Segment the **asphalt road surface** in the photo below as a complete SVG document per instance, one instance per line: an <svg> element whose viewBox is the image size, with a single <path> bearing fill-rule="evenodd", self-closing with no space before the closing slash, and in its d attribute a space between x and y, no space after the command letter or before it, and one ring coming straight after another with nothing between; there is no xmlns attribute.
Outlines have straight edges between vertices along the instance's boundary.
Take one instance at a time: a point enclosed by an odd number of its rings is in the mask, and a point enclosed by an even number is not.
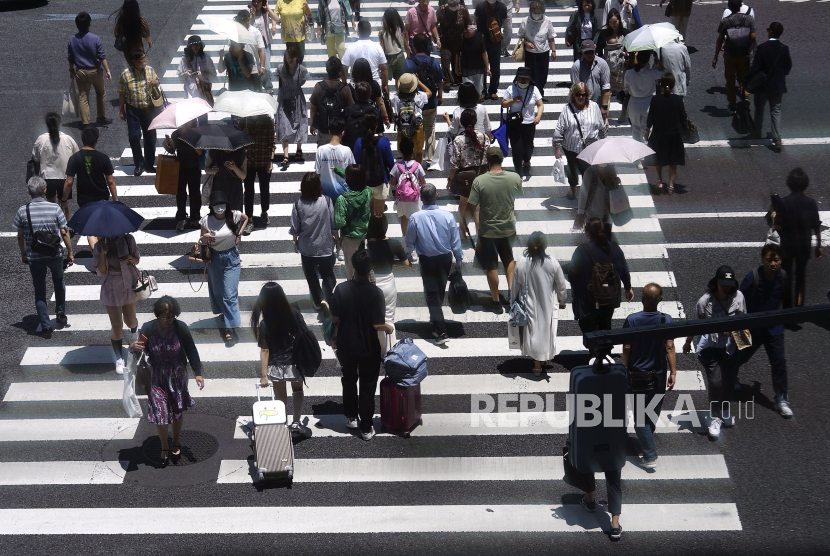
<svg viewBox="0 0 830 556"><path fill-rule="evenodd" d="M818 482L828 466L825 360L827 331L811 324L787 336L790 398L796 418L784 421L774 410L767 358L760 352L740 373L742 408L755 408L715 443L706 438L705 424L668 426L656 436L660 465L653 474L637 465L637 443L632 434L623 484L622 541L609 548L607 511L587 515L578 503L581 493L563 483L560 450L567 436L555 420L565 409L568 369L588 360L569 307L559 316L559 354L540 380L531 374L531 362L507 348L505 315L493 315L481 306L488 294L483 272L466 266L475 306L467 314L451 316L448 347L433 346L417 268L395 268L398 292L397 337L412 337L430 357L428 379L424 382L423 423L409 439L383 434L366 443L344 429L337 365L327 350L320 371L309 381L303 410L314 436L296 443L297 473L292 489L260 485L251 475L253 456L248 428L259 354L249 329L239 329L239 341L229 349L221 341L205 290L191 291L185 254L194 238L174 234L175 199L155 194L152 175L135 178L124 123L117 119L117 77L125 63L113 46L111 14L118 2L0 3L0 30L9 40L0 64L0 144L4 145L0 176L6 198L0 216L8 224L1 238L0 320L0 553L47 551L67 554L246 553L265 550L292 554L387 553L473 554L618 552L628 554L826 554L827 500ZM93 15L92 31L102 35L115 81L107 86L110 125L102 128L99 149L113 158L120 198L147 218L137 236L144 268L154 274L162 292L178 296L205 365L206 386L185 418L184 463L159 470L151 461L159 452L154 430L145 420L127 419L121 404L121 379L114 373L105 311L98 300L98 279L80 263L67 274L69 326L47 340L38 335L29 270L21 264L11 223L17 208L28 200L22 178L35 136L45 131L43 114L58 109L68 81L65 44L80 8ZM637 301L643 285L654 280L665 287L664 312L686 319L718 265L730 263L741 277L758 264L766 228L762 217L771 192L786 193L784 178L793 167L802 166L813 179L808 193L826 211L830 119L821 102L830 80L819 64L826 3L753 1L760 30L773 21L782 21L794 61L783 109L784 152L741 140L730 127L722 72L711 68L717 24L726 2L695 2L689 28L693 69L687 108L700 131L701 143L690 147L678 178L686 193L650 197L643 170L619 167L622 180L635 208L635 220L616 231L632 270ZM571 56L562 36L571 7L547 2L547 16L555 18L559 58L551 66L544 117L536 136L533 174L517 204L520 240L538 229L546 231L552 254L565 261L583 238L569 230L576 210L550 176L553 154L550 138L565 96ZM263 281L279 280L322 338L288 234L288 215L302 176L313 161L272 172L270 221L242 241L241 307L244 320ZM223 42L196 18L206 15L230 17L247 4L239 0L142 0L155 45L147 54L170 100L182 98L182 86L173 73L188 35L199 33L212 53ZM663 407L668 412L683 398L704 409L707 395L696 357L679 355L680 382ZM545 400L544 414L500 415L517 423L473 424L474 394L490 395L513 408ZM808 265L807 294L809 304L826 302L826 258ZM308 46L306 96L324 73L325 49L313 40ZM382 11L391 5L403 13L408 4L365 0L361 12L377 28ZM639 4L645 23L666 20L657 4ZM502 59L502 85L513 79L518 64ZM442 191L447 172L429 171L426 178ZM393 206L387 202L391 238L400 233ZM615 313L614 327L639 306L635 301ZM139 302L140 323L149 320L153 299ZM63 129L80 143L79 122L68 120ZM457 104L454 91L443 96L448 111ZM497 105L486 103L494 128L498 120ZM276 42L273 67L281 61L284 45ZM629 126L613 126L611 135L629 135ZM81 237L75 239L77 253L89 252ZM606 510L604 480L596 495ZM442 196L440 204L455 211L456 202ZM513 18L514 35L528 8ZM305 157L314 153L314 139L308 139Z"/></svg>

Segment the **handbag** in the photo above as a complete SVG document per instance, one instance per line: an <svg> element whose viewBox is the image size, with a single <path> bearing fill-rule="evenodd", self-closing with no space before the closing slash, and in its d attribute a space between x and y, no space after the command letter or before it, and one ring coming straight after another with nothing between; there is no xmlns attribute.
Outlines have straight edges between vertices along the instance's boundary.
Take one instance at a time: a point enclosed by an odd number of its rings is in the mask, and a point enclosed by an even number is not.
<svg viewBox="0 0 830 556"><path fill-rule="evenodd" d="M693 144L699 142L700 139L698 130L696 126L687 115L686 121L683 124L681 134L684 143Z"/></svg>
<svg viewBox="0 0 830 556"><path fill-rule="evenodd" d="M205 101L209 103L212 108L214 104L214 99L211 91L212 87L212 83L210 81L206 81L198 77L194 77L199 93L203 97ZM184 58L190 71L194 71L191 61L184 55Z"/></svg>
<svg viewBox="0 0 830 556"><path fill-rule="evenodd" d="M507 126L504 116L504 109L501 107L500 118L500 123L499 127L492 131L492 133L502 151L504 156L506 157L509 151L508 147Z"/></svg>
<svg viewBox="0 0 830 556"><path fill-rule="evenodd" d="M158 194L176 195L178 191L178 183L180 168L180 164L176 156L161 154L157 155L155 182L155 188Z"/></svg>
<svg viewBox="0 0 830 556"><path fill-rule="evenodd" d="M752 339L751 334L749 330L743 329L745 330L740 330L732 331L731 334L734 341L738 350L743 350L747 348L752 346Z"/></svg>
<svg viewBox="0 0 830 556"><path fill-rule="evenodd" d="M530 257L525 257L526 264L525 271L525 278L520 291L511 304L509 314L510 322L511 326L522 327L527 326L529 321L528 312L527 289L529 269L531 262Z"/></svg>
<svg viewBox="0 0 830 556"><path fill-rule="evenodd" d="M528 97L531 91L530 87L527 88L520 110L516 112L510 111L509 110L508 114L507 125L520 125L523 121L523 110L526 105Z"/></svg>
<svg viewBox="0 0 830 556"><path fill-rule="evenodd" d="M447 157L448 141L446 137L442 137L437 142L433 159L433 163L431 165L431 169L438 171L443 171L447 169Z"/></svg>
<svg viewBox="0 0 830 556"><path fill-rule="evenodd" d="M493 43L500 43L503 39L503 35L500 24L497 18L491 15L490 12L489 3L485 6L485 10L487 17L487 31L489 39Z"/></svg>
<svg viewBox="0 0 830 556"><path fill-rule="evenodd" d="M471 306L471 297L467 286L460 271L456 269L449 277L449 282L447 294L451 309L454 314L464 314Z"/></svg>
<svg viewBox="0 0 830 556"><path fill-rule="evenodd" d="M153 292L157 291L158 287L154 277L149 275L147 271L142 271L137 269L138 276L133 287L133 291L138 299L141 300L147 299L151 296Z"/></svg>
<svg viewBox="0 0 830 556"><path fill-rule="evenodd" d="M744 83L745 89L752 94L754 94L765 91L769 78L777 64L780 58L783 47L779 49L779 53L771 67L768 73L760 69L752 75L745 78Z"/></svg>
<svg viewBox="0 0 830 556"><path fill-rule="evenodd" d="M564 164L561 158L555 159L552 168L551 175L556 183L567 184L567 180L564 169Z"/></svg>
<svg viewBox="0 0 830 556"><path fill-rule="evenodd" d="M79 117L79 105L78 94L74 79L71 79L69 87L63 91L63 96L61 115L65 118Z"/></svg>
<svg viewBox="0 0 830 556"><path fill-rule="evenodd" d="M39 161L35 161L33 155L27 163L26 178L27 184L31 177L38 176L40 172L40 165Z"/></svg>
<svg viewBox="0 0 830 556"><path fill-rule="evenodd" d="M120 52L124 52L126 45L126 34L124 29L122 28L120 32L116 35L115 39L114 48Z"/></svg>
<svg viewBox="0 0 830 556"><path fill-rule="evenodd" d="M150 101L153 106L157 108L161 108L167 105L167 102L163 92L158 86L151 85L149 88L149 93Z"/></svg>
<svg viewBox="0 0 830 556"><path fill-rule="evenodd" d="M143 415L142 409L137 399L136 386L136 367L137 359L144 355L139 356L130 349L127 356L127 368L123 375L124 383L122 397L122 402L125 410L129 418L141 418Z"/></svg>
<svg viewBox="0 0 830 556"><path fill-rule="evenodd" d="M511 55L512 60L515 62L524 62L526 57L526 53L524 43L524 39L520 36L516 45Z"/></svg>
<svg viewBox="0 0 830 556"><path fill-rule="evenodd" d="M151 376L151 368L146 356L146 352L142 352L136 361L134 371L132 371L135 376L135 385L136 393L141 393L144 395L148 395L152 387Z"/></svg>
<svg viewBox="0 0 830 556"><path fill-rule="evenodd" d="M585 492L590 492L594 490L594 485L593 474L581 472L572 465L569 455L570 449L570 442L568 441L562 450L563 459L564 481L567 484Z"/></svg>
<svg viewBox="0 0 830 556"><path fill-rule="evenodd" d="M48 231L42 230L34 231L31 220L29 204L26 204L26 214L31 237L31 247L32 251L46 257L56 257L61 255L60 236Z"/></svg>
<svg viewBox="0 0 830 556"><path fill-rule="evenodd" d="M672 6L673 2L670 0L666 7L665 11L665 15L666 17L670 17L672 14Z"/></svg>

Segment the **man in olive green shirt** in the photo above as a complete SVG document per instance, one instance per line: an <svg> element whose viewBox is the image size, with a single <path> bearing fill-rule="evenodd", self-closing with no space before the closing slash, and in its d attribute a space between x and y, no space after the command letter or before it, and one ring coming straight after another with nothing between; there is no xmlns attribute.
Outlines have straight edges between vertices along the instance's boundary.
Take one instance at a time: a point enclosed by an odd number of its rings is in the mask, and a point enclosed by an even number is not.
<svg viewBox="0 0 830 556"><path fill-rule="evenodd" d="M486 271L492 299L492 311L497 314L505 312L499 298L499 289L498 262L500 258L504 267L509 291L512 285L515 262L513 258L512 246L516 233L516 221L514 207L515 196L523 194L521 178L517 173L502 170L503 153L497 145L488 149L487 156L489 171L474 180L468 204L475 207L475 219L478 236L477 255L482 266Z"/></svg>

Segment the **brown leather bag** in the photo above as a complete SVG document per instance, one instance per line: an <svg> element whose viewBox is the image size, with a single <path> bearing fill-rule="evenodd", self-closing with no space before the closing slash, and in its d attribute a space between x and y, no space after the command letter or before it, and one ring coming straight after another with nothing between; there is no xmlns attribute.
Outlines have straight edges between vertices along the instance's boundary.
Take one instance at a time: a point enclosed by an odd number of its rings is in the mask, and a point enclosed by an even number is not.
<svg viewBox="0 0 830 556"><path fill-rule="evenodd" d="M497 43L503 41L503 34L499 23L497 18L491 14L489 6L486 6L487 20L487 30L491 43Z"/></svg>
<svg viewBox="0 0 830 556"><path fill-rule="evenodd" d="M172 195L176 195L178 191L178 185L180 164L175 156L170 155L158 154L157 159L155 181L155 187L158 194Z"/></svg>

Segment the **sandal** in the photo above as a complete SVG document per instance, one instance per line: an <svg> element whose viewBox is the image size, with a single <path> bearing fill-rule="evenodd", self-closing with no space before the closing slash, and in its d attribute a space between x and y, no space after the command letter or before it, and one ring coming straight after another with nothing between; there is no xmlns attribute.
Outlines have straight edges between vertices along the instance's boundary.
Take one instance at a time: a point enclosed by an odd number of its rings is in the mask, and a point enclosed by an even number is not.
<svg viewBox="0 0 830 556"><path fill-rule="evenodd" d="M297 151L292 159L296 162L300 162L300 163L304 162L303 152L301 151Z"/></svg>
<svg viewBox="0 0 830 556"><path fill-rule="evenodd" d="M222 328L224 329L220 329L220 334L222 337L225 343L228 343L233 341L233 337L230 331L231 330L226 329Z"/></svg>
<svg viewBox="0 0 830 556"><path fill-rule="evenodd" d="M162 449L160 452L160 458L161 460L160 467L164 468L168 465L170 461L169 455L170 449L166 450ZM161 453L168 453L162 459L161 457Z"/></svg>
<svg viewBox="0 0 830 556"><path fill-rule="evenodd" d="M499 100L499 98L497 94L493 94L489 96L490 100Z"/></svg>
<svg viewBox="0 0 830 556"><path fill-rule="evenodd" d="M658 180L658 182L653 186L654 194L657 195L662 194L665 192L666 188L665 184L662 180Z"/></svg>
<svg viewBox="0 0 830 556"><path fill-rule="evenodd" d="M673 184L669 184L666 189L666 193L671 195L672 194L674 193L674 186Z"/></svg>
<svg viewBox="0 0 830 556"><path fill-rule="evenodd" d="M170 445L170 461L174 464L178 463L181 458L182 453L181 452L181 445Z"/></svg>
<svg viewBox="0 0 830 556"><path fill-rule="evenodd" d="M282 161L281 163L282 167L287 168L289 165L290 164L290 160L288 156L284 156Z"/></svg>
<svg viewBox="0 0 830 556"><path fill-rule="evenodd" d="M542 373L542 369L541 367L539 368L534 367L533 370L533 372L536 377L540 377Z"/></svg>

